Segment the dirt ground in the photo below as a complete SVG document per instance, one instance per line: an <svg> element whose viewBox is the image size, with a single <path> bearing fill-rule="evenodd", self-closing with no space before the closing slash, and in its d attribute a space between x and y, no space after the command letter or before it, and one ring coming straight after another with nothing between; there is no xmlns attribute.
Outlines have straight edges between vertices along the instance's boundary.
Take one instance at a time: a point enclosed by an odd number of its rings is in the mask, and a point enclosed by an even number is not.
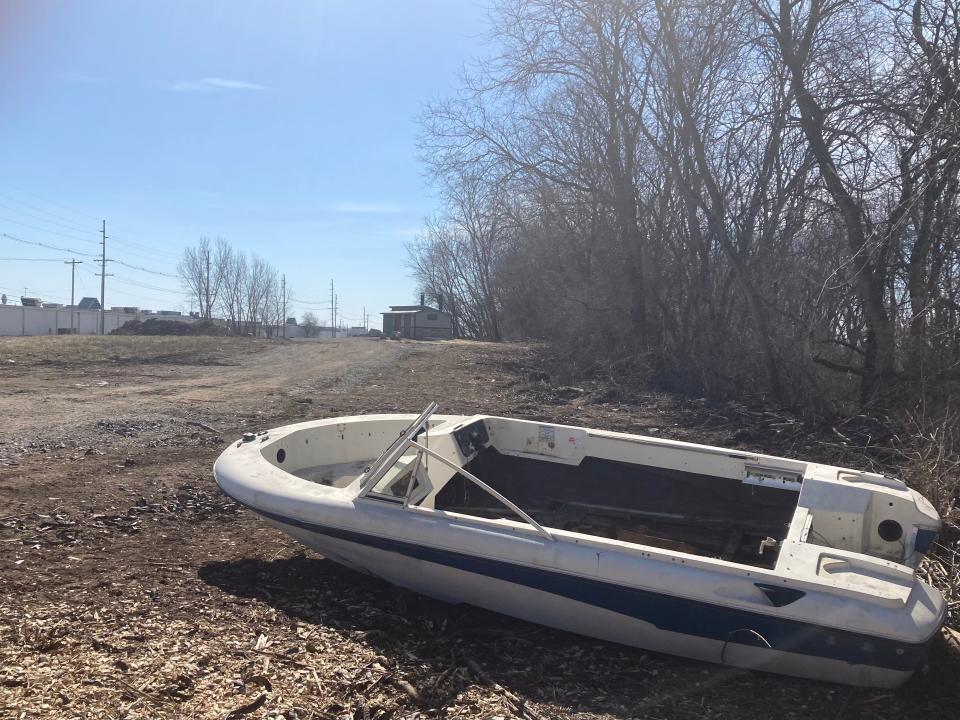
<svg viewBox="0 0 960 720"><path fill-rule="evenodd" d="M210 466L225 445L241 433L316 417L373 412L415 412L436 399L442 412L507 414L766 450L773 444L786 454L821 457L828 449L798 432L785 448L773 422L652 393L635 393L625 402L601 386L555 387L546 382L534 346L456 342L422 343L354 339L297 343L225 338L0 338L0 718L578 718L836 718L957 716L960 711L956 667L944 646L938 646L927 668L898 691L862 690L734 670L625 648L530 625L468 607L450 607L341 568L304 549L217 493Z"/></svg>

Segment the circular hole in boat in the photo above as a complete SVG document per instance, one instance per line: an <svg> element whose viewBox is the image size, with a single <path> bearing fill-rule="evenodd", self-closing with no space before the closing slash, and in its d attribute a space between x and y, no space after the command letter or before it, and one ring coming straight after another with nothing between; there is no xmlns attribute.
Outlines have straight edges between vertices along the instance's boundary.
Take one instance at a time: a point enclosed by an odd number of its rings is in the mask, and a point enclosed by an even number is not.
<svg viewBox="0 0 960 720"><path fill-rule="evenodd" d="M884 541L891 542L897 541L902 537L903 531L902 526L897 521L888 519L880 522L877 529L880 536Z"/></svg>
<svg viewBox="0 0 960 720"><path fill-rule="evenodd" d="M286 457L286 453L284 449L282 448L277 451L276 456L277 460L279 463L283 463Z"/></svg>

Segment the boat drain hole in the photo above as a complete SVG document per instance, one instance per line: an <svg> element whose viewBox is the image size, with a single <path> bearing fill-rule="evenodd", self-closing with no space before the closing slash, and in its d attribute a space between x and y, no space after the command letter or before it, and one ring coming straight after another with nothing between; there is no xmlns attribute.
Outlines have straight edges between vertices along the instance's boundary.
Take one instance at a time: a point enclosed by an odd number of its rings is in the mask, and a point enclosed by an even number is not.
<svg viewBox="0 0 960 720"><path fill-rule="evenodd" d="M282 448L277 451L276 456L278 463L283 463L286 457L286 453L284 449L283 450Z"/></svg>
<svg viewBox="0 0 960 720"><path fill-rule="evenodd" d="M899 540L903 534L902 526L897 521L888 519L880 522L877 529L880 536L884 541L891 542Z"/></svg>

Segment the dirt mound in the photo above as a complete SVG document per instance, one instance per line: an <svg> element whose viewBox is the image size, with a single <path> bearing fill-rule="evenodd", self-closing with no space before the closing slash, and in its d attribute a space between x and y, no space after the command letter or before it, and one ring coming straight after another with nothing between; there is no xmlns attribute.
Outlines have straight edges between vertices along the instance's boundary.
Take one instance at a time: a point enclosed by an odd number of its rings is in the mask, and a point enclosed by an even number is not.
<svg viewBox="0 0 960 720"><path fill-rule="evenodd" d="M162 320L155 318L151 318L144 321L136 320L130 320L122 326L111 332L111 334L122 335L147 335L151 336L166 335L187 336L185 335L224 336L230 335L229 329L209 320L202 320L191 323L174 320Z"/></svg>

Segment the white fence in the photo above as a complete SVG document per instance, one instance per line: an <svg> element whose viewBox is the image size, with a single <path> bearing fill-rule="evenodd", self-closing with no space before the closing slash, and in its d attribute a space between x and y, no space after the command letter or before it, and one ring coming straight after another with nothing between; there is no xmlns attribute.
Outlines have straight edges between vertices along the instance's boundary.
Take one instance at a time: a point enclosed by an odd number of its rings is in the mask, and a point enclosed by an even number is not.
<svg viewBox="0 0 960 720"><path fill-rule="evenodd" d="M10 305L0 305L0 336L47 335L68 334L72 326L76 334L99 334L100 312L89 310L72 310L66 307L50 308ZM187 315L162 315L122 312L110 310L105 313L104 323L107 334L130 320L141 319L173 320L190 323L197 319ZM286 338L331 338L333 334L329 327L314 327L309 337L304 326L291 324L286 326ZM336 337L361 336L366 334L365 328L338 328ZM282 326L270 327L271 337L281 337L285 334ZM255 329L263 336L267 336L267 328L259 326Z"/></svg>
<svg viewBox="0 0 960 720"><path fill-rule="evenodd" d="M99 333L100 312L89 310L72 310L68 308L50 308L10 305L0 305L0 336L51 335L69 333L72 326L76 334L95 334ZM108 333L132 319L152 317L189 322L194 320L188 316L142 316L138 314L108 311L104 315L105 332Z"/></svg>

